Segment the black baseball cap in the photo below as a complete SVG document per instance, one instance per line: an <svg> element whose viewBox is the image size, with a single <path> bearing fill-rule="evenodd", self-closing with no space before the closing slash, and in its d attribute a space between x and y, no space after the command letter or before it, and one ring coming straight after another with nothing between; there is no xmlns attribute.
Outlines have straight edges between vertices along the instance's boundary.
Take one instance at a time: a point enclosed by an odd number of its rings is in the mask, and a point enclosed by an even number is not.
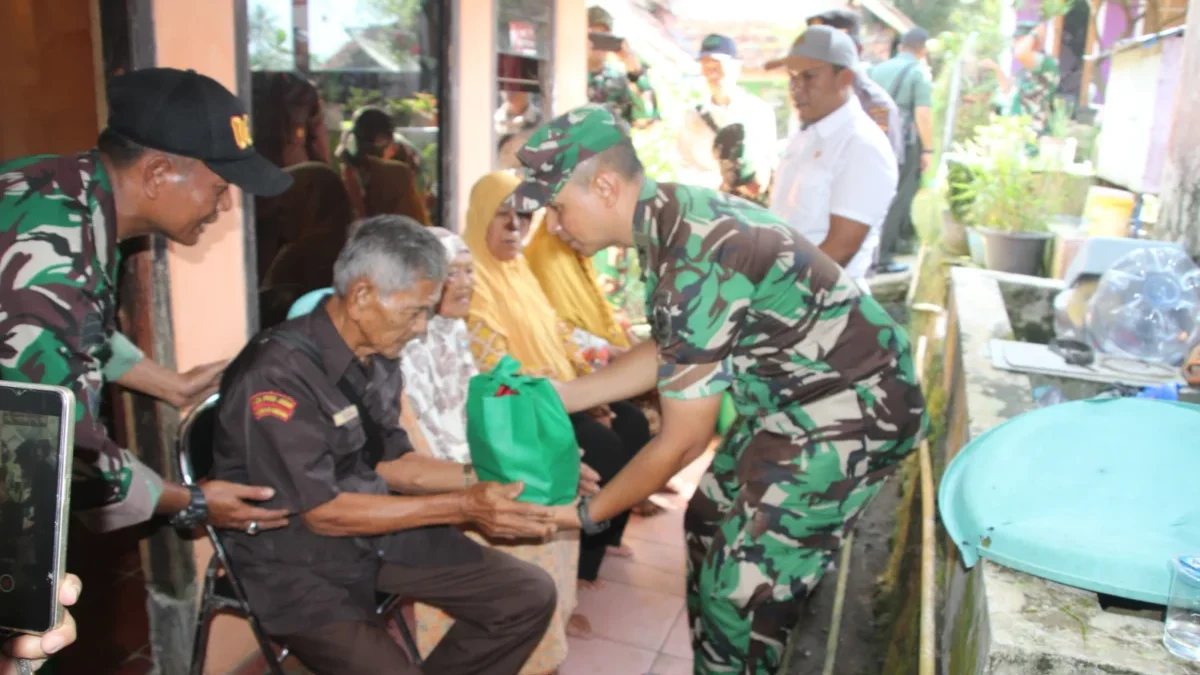
<svg viewBox="0 0 1200 675"><path fill-rule="evenodd" d="M112 79L108 88L109 115L107 125L109 129L138 144L152 149L203 161L213 172L230 183L253 195L274 196L288 190L293 178L254 150L249 117L240 100L220 83L194 71L169 68L148 68L128 72Z"/></svg>
<svg viewBox="0 0 1200 675"><path fill-rule="evenodd" d="M737 59L737 49L734 40L730 37L718 34L710 34L702 40L699 54L699 58L709 57L731 59Z"/></svg>
<svg viewBox="0 0 1200 675"><path fill-rule="evenodd" d="M901 42L904 46L912 48L919 48L924 47L929 38L928 32L922 28L918 27L914 27L904 34Z"/></svg>

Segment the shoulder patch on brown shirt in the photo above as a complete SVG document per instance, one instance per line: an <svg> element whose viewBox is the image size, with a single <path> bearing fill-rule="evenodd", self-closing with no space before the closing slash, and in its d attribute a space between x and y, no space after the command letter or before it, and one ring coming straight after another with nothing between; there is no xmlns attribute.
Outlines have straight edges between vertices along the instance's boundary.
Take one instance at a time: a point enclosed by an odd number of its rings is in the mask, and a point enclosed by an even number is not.
<svg viewBox="0 0 1200 675"><path fill-rule="evenodd" d="M250 398L250 408L255 419L260 420L268 416L277 418L285 422L290 420L296 408L296 401L291 397L276 391L266 391L254 394Z"/></svg>

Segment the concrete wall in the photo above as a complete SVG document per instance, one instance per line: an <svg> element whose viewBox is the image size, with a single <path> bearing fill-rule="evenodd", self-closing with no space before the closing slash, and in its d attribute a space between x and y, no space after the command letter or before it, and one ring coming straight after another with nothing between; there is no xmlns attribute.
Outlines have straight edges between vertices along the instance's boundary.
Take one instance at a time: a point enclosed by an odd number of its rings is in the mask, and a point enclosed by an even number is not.
<svg viewBox="0 0 1200 675"><path fill-rule="evenodd" d="M1167 156L1161 180L1162 205L1156 237L1180 242L1194 258L1200 257L1200 126L1195 122L1200 113L1200 92L1194 87L1180 87L1176 101L1173 122L1167 147ZM1200 0L1190 0L1181 72L1199 72L1200 66Z"/></svg>

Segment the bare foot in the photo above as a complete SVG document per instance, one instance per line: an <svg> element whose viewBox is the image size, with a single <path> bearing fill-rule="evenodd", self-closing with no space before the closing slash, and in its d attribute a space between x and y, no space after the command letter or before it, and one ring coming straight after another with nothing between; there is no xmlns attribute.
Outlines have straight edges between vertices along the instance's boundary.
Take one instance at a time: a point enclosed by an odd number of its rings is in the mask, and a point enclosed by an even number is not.
<svg viewBox="0 0 1200 675"><path fill-rule="evenodd" d="M589 620L583 614L572 614L568 621L566 632L568 636L581 639L586 639L590 637L592 632L592 628Z"/></svg>
<svg viewBox="0 0 1200 675"><path fill-rule="evenodd" d="M592 581L587 581L580 578L577 582L578 587L587 590L598 590L604 588L604 583L599 579Z"/></svg>
<svg viewBox="0 0 1200 675"><path fill-rule="evenodd" d="M633 549L626 545L614 546L616 547L611 546L607 548L606 554L619 558L631 558L635 555Z"/></svg>

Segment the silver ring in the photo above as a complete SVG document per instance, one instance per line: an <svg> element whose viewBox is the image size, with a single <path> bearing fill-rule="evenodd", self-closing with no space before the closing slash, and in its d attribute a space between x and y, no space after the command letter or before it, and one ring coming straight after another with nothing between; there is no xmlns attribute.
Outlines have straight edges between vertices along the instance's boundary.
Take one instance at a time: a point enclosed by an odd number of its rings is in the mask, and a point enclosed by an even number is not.
<svg viewBox="0 0 1200 675"><path fill-rule="evenodd" d="M252 536L256 535L259 531L259 525L257 521L251 521L247 526L245 531L248 535Z"/></svg>

